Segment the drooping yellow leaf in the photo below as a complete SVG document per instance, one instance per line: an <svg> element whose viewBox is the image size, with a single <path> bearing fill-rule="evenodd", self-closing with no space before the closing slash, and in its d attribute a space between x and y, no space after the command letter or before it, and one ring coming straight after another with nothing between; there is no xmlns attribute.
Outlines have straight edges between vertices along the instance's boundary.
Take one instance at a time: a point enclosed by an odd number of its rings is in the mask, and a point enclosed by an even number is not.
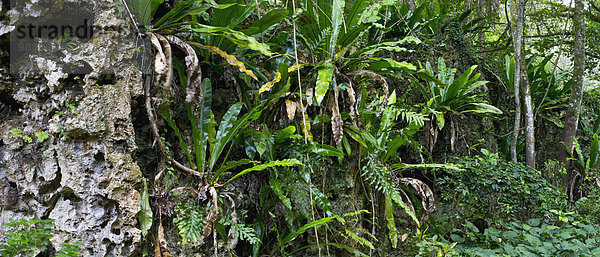
<svg viewBox="0 0 600 257"><path fill-rule="evenodd" d="M194 42L186 42L188 43L198 47L209 51L219 55L224 58L227 62L229 64L233 66L238 67L239 71L245 73L254 79L258 81L258 79L254 73L250 70L249 70L245 67L244 63L240 62L235 56L229 54L215 46L208 46L204 45Z"/></svg>
<svg viewBox="0 0 600 257"><path fill-rule="evenodd" d="M305 65L303 64L297 64L290 66L288 69L288 73L289 73L293 72L300 68L303 68L301 67Z"/></svg>
<svg viewBox="0 0 600 257"><path fill-rule="evenodd" d="M310 120L305 114L304 117L304 121L302 122L301 123L302 130L304 134L304 135L307 139L307 140L311 141L313 140L313 136L311 132L311 129Z"/></svg>
<svg viewBox="0 0 600 257"><path fill-rule="evenodd" d="M293 121L294 119L297 108L297 102L292 101L288 99L287 98L285 102L286 104L286 109L289 121Z"/></svg>
<svg viewBox="0 0 600 257"><path fill-rule="evenodd" d="M259 90L259 94L265 92L270 91L272 87L273 87L275 83L278 83L281 79L281 74L278 72L277 72L274 79L273 80L268 82L264 84L263 84Z"/></svg>

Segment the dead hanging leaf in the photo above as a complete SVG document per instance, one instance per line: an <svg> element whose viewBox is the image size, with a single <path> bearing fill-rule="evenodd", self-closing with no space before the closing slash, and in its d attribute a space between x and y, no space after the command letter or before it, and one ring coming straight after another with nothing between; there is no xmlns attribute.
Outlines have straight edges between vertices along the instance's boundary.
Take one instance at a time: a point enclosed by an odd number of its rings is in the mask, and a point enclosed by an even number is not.
<svg viewBox="0 0 600 257"><path fill-rule="evenodd" d="M186 55L184 59L186 67L187 84L186 91L186 102L202 101L203 95L201 83L202 79L202 75L201 70L199 66L199 61L196 54L194 50L190 45L179 38L171 35L165 36L168 41L177 46L184 51Z"/></svg>
<svg viewBox="0 0 600 257"><path fill-rule="evenodd" d="M386 106L389 92L388 85L384 77L381 75L369 70L360 70L348 73L348 75L359 75L364 76L378 80L382 85L383 94L384 94L383 98L383 102L382 105Z"/></svg>
<svg viewBox="0 0 600 257"><path fill-rule="evenodd" d="M273 80L266 83L261 86L259 90L259 94L265 92L270 91L272 87L273 87L275 83L278 83L281 79L281 74L278 72L277 72L274 79Z"/></svg>
<svg viewBox="0 0 600 257"><path fill-rule="evenodd" d="M173 78L172 57L172 52L171 47L168 41L163 36L159 34L154 34L158 39L162 45L164 53L166 60L166 66L165 75L163 83L162 88L163 95L168 98L172 98L174 92L172 89Z"/></svg>
<svg viewBox="0 0 600 257"><path fill-rule="evenodd" d="M237 231L236 230L236 226L231 226L228 239L227 248L231 250L235 249L238 243L238 239L236 235ZM222 195L225 195L229 200L231 204L230 210L231 208L232 212L230 215L230 219L232 223L238 224L239 221L237 217L235 201L233 199L229 194L225 193Z"/></svg>
<svg viewBox="0 0 600 257"><path fill-rule="evenodd" d="M310 88L306 90L306 98L307 104L305 108L313 105L314 93L314 89L312 88Z"/></svg>
<svg viewBox="0 0 600 257"><path fill-rule="evenodd" d="M167 248L167 244L164 233L164 229L162 225L162 221L160 221L158 230L158 234L156 239L155 256L156 257L172 257L172 255L168 253Z"/></svg>
<svg viewBox="0 0 600 257"><path fill-rule="evenodd" d="M285 101L288 118L290 122L294 120L297 108L297 102L292 101L288 99L285 100Z"/></svg>
<svg viewBox="0 0 600 257"><path fill-rule="evenodd" d="M408 238L409 235L406 233L402 235L401 238L402 242L405 242Z"/></svg>
<svg viewBox="0 0 600 257"><path fill-rule="evenodd" d="M193 42L188 42L198 47L209 51L219 55L224 58L227 62L230 65L238 67L239 71L245 73L254 79L258 81L258 79L254 73L250 70L249 70L245 67L244 63L240 62L235 56L229 54L215 46L208 46Z"/></svg>
<svg viewBox="0 0 600 257"><path fill-rule="evenodd" d="M218 218L219 217L218 206L217 193L215 188L210 186L209 191L210 192L212 199L213 209L211 209L205 218L206 224L203 233L204 238L206 238L211 234L214 223Z"/></svg>
<svg viewBox="0 0 600 257"><path fill-rule="evenodd" d="M436 116L432 114L430 120L425 122L423 132L424 130L425 138L425 146L427 146L430 153L432 153L435 145L437 141L438 135L439 132L435 121L436 117Z"/></svg>
<svg viewBox="0 0 600 257"><path fill-rule="evenodd" d="M349 96L350 106L350 112L349 114L354 117L353 121L352 122L354 126L358 127L358 122L359 118L357 110L358 110L357 106L355 105L357 104L355 91L353 89L352 83L351 83L348 85L347 92Z"/></svg>
<svg viewBox="0 0 600 257"><path fill-rule="evenodd" d="M156 81L157 84L162 84L164 79L167 75L167 70L171 63L168 61L164 51L163 46L155 33L147 32L150 37L151 42L157 51L155 58L154 66L156 74L157 74Z"/></svg>
<svg viewBox="0 0 600 257"><path fill-rule="evenodd" d="M417 194L421 199L422 207L425 212L421 218L421 221L427 219L429 214L434 211L435 207L435 201L433 193L429 186L422 181L418 179L412 178L399 178L400 182L413 188Z"/></svg>
<svg viewBox="0 0 600 257"><path fill-rule="evenodd" d="M337 146L341 142L343 138L343 124L340 113L339 109L338 98L339 94L337 88L337 86L334 91L334 96L329 98L329 103L332 115L331 120L333 136L334 141Z"/></svg>

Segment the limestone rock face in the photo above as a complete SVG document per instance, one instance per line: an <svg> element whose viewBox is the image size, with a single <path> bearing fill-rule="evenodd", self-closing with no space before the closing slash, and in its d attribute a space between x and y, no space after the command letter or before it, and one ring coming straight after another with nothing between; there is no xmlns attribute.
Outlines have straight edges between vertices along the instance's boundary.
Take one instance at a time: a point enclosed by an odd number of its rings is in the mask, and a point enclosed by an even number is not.
<svg viewBox="0 0 600 257"><path fill-rule="evenodd" d="M10 218L47 218L55 220L51 242L56 250L60 250L60 243L82 243L80 256L140 256L141 238L137 217L140 207L140 186L142 174L133 154L136 149L132 113L136 98L142 95L142 79L137 56L140 43L130 30L132 26L121 8L112 0L13 0L14 4L9 10L5 5L0 10L0 45L0 138L0 207L4 210L0 215L0 221L5 222ZM6 38L8 32L17 33L19 24L37 23L41 20L47 24L58 23L78 14L90 15L89 26L93 26L94 32L89 38L67 37L37 37L32 40L33 47L13 59L6 50L14 40Z"/></svg>

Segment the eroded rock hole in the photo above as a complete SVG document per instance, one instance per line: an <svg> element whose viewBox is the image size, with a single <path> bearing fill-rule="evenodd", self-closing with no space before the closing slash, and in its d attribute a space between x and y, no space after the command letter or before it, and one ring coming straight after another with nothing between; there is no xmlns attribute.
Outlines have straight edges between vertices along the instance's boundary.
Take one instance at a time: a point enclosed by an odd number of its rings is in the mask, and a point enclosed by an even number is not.
<svg viewBox="0 0 600 257"><path fill-rule="evenodd" d="M108 74L104 74L100 75L96 83L96 84L100 86L103 85L113 85L117 83L117 81L116 77L114 73L106 73Z"/></svg>
<svg viewBox="0 0 600 257"><path fill-rule="evenodd" d="M1 118L5 118L8 117L16 112L21 108L24 106L12 97L10 93L6 92L1 92L0 90L0 120L4 120Z"/></svg>

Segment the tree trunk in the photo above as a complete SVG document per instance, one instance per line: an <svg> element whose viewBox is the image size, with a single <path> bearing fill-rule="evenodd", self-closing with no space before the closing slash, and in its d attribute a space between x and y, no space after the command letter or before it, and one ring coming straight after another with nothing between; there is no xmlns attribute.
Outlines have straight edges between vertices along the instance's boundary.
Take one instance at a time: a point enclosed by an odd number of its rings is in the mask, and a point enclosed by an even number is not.
<svg viewBox="0 0 600 257"><path fill-rule="evenodd" d="M519 87L520 89L521 58L523 26L522 25L522 18L519 14L519 10L511 7L511 14L513 22L512 26L513 36L513 44L515 51L515 61L514 82L515 112L515 120L514 125L513 138L511 144L511 159L514 163L518 161L517 154L517 142L520 130L521 112L520 92Z"/></svg>
<svg viewBox="0 0 600 257"><path fill-rule="evenodd" d="M584 5L582 0L575 0L574 25L573 27L575 36L574 55L573 81L571 87L571 93L569 101L568 108L565 119L562 140L565 145L563 149L560 150L559 159L562 163L567 163L567 158L569 155L566 149L573 151L573 144L577 129L582 100L583 90L583 83L585 67L585 34ZM574 175L567 169L568 173L563 176L562 183L563 187L567 189L569 182Z"/></svg>
<svg viewBox="0 0 600 257"><path fill-rule="evenodd" d="M526 164L532 168L535 168L535 143L534 130L533 107L527 74L526 66L526 62L524 54L523 32L525 0L518 0L518 5L512 15L516 16L516 21L514 25L513 41L515 52L515 84L514 84L516 111L515 123L513 140L511 146L511 157L513 161L517 161L516 145L519 133L520 127L521 106L519 94L522 90L524 100L525 114L526 144Z"/></svg>
<svg viewBox="0 0 600 257"><path fill-rule="evenodd" d="M536 168L535 159L535 138L534 115L533 105L532 101L529 83L526 70L525 58L521 55L521 88L523 92L525 111L525 121L526 143L526 161L527 165L534 169Z"/></svg>

